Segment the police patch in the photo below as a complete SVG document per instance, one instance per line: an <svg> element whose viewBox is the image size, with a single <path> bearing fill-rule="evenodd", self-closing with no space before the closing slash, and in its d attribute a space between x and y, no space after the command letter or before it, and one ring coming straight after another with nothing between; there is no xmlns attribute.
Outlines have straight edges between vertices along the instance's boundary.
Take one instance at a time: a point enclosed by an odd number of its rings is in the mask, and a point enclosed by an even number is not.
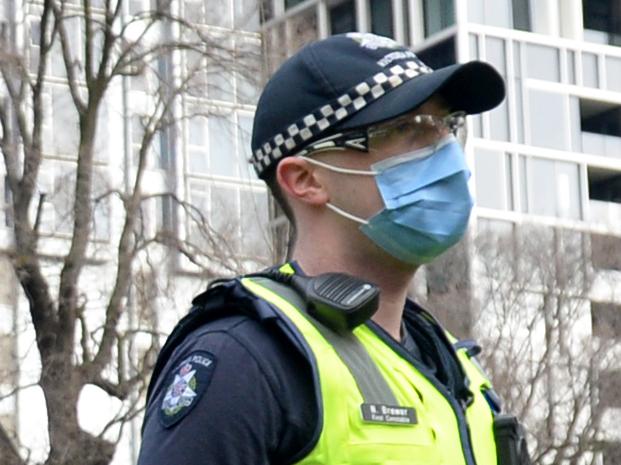
<svg viewBox="0 0 621 465"><path fill-rule="evenodd" d="M180 362L175 365L167 382L167 387L160 407L159 418L164 427L171 427L188 414L206 390L211 379L215 364L215 357L207 351L196 351L191 353Z"/></svg>

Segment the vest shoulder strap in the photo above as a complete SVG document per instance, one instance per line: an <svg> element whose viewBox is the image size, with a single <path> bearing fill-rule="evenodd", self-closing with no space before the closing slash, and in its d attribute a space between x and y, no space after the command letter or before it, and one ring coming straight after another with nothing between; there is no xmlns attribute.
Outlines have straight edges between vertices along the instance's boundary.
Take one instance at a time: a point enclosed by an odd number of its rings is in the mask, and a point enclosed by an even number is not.
<svg viewBox="0 0 621 465"><path fill-rule="evenodd" d="M356 336L350 332L344 333L338 333L321 323L306 312L307 304L302 298L292 287L265 277L251 277L251 281L279 296L301 313L304 317L321 335L332 347L341 360L347 367L356 382L365 403L397 406L398 402L392 390L364 346Z"/></svg>

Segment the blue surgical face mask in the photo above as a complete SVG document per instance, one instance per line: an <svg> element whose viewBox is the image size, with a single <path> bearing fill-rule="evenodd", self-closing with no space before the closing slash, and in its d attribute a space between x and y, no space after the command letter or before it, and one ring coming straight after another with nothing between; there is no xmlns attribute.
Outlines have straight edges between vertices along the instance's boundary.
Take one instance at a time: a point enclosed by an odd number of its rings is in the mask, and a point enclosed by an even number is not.
<svg viewBox="0 0 621 465"><path fill-rule="evenodd" d="M465 233L473 204L467 183L470 173L466 165L463 150L453 136L447 136L434 145L386 159L371 166L372 171L353 170L336 167L305 157L310 162L340 173L374 176L385 206L382 210L367 220L355 216L330 203L326 205L338 214L361 224L360 229L375 243L397 259L408 264L417 265L429 262L457 243Z"/></svg>

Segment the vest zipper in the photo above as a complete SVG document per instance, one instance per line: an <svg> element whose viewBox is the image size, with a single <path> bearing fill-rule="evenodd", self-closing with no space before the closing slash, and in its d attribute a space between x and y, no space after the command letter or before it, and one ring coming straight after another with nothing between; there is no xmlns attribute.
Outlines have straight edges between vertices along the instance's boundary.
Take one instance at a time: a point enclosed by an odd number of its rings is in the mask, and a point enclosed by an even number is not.
<svg viewBox="0 0 621 465"><path fill-rule="evenodd" d="M446 388L443 384L438 381L432 373L428 370L417 360L413 357L400 345L384 332L382 328L372 321L368 321L366 324L375 334L395 352L411 364L444 396L451 406L457 419L458 426L461 443L466 465L477 465L472 448L470 429L465 414L465 408Z"/></svg>

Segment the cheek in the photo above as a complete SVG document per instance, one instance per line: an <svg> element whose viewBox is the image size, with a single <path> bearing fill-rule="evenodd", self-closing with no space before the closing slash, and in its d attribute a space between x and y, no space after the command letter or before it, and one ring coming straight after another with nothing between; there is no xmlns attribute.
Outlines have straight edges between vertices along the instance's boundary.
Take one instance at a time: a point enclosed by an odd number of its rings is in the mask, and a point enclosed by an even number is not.
<svg viewBox="0 0 621 465"><path fill-rule="evenodd" d="M361 211L363 217L368 218L374 215L384 207L384 204L376 184L374 177L365 177L357 183L355 191L351 193L351 198L350 202L357 204Z"/></svg>

